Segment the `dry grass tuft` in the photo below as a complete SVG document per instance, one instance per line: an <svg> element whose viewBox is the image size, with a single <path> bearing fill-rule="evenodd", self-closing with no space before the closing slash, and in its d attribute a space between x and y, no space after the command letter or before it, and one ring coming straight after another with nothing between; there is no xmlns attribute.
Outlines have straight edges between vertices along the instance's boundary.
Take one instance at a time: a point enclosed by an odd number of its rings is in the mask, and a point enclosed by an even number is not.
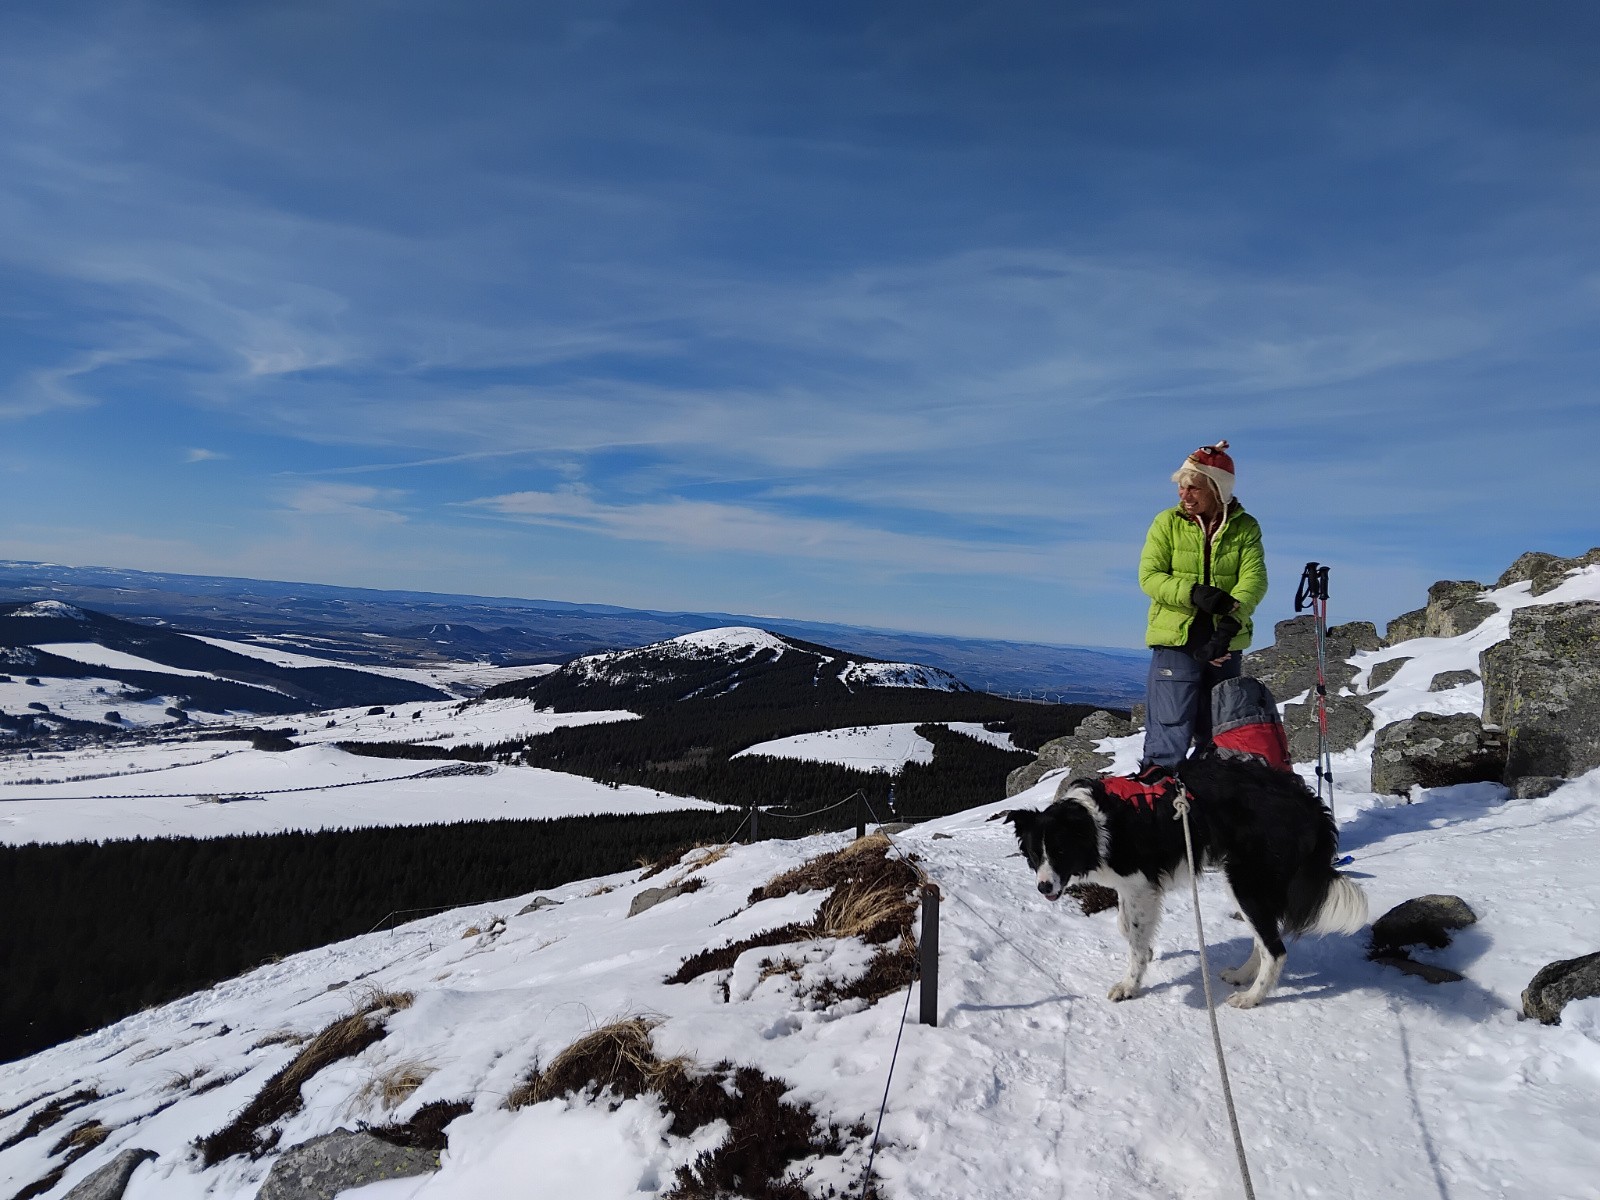
<svg viewBox="0 0 1600 1200"><path fill-rule="evenodd" d="M255 1097L222 1129L197 1141L204 1165L209 1167L237 1153L259 1158L277 1145L278 1131L264 1134L260 1131L301 1109L301 1085L331 1063L359 1054L387 1034L381 1015L411 1006L413 994L369 987L357 998L354 1010L334 1021L306 1042L292 1061L265 1083Z"/></svg>
<svg viewBox="0 0 1600 1200"><path fill-rule="evenodd" d="M654 1052L649 1033L661 1022L654 1019L634 1017L605 1024L580 1038L557 1055L546 1068L536 1070L508 1097L508 1106L515 1109L564 1094L580 1092L592 1084L600 1091L610 1088L628 1096L658 1089L664 1079L683 1072L690 1060L678 1057L662 1061Z"/></svg>
<svg viewBox="0 0 1600 1200"><path fill-rule="evenodd" d="M351 1110L360 1110L375 1102L385 1111L391 1111L409 1099L434 1071L432 1065L416 1060L405 1060L377 1073L356 1093L351 1105Z"/></svg>
<svg viewBox="0 0 1600 1200"><path fill-rule="evenodd" d="M307 1035L288 1030L278 1030L259 1039L249 1047L249 1051L253 1051L271 1046L284 1044L293 1045L303 1044L308 1039Z"/></svg>
<svg viewBox="0 0 1600 1200"><path fill-rule="evenodd" d="M615 889L614 885L600 885L590 892L585 894L585 898L592 898L602 896L613 892Z"/></svg>
<svg viewBox="0 0 1600 1200"><path fill-rule="evenodd" d="M916 940L913 929L921 878L915 867L895 854L888 838L878 833L855 841L840 850L810 859L751 892L750 903L813 890L831 889L814 921L783 926L689 956L665 982L684 983L711 971L728 969L747 950L818 938L856 938L881 947L860 977L845 984L827 980L811 992L811 998L824 1005L847 999L864 998L871 1002L902 989L917 977Z"/></svg>
<svg viewBox="0 0 1600 1200"><path fill-rule="evenodd" d="M97 1120L91 1120L76 1126L57 1142L50 1152L52 1156L58 1154L66 1153L65 1163L70 1164L104 1142L114 1130Z"/></svg>
<svg viewBox="0 0 1600 1200"><path fill-rule="evenodd" d="M67 1113L103 1097L96 1087L91 1086L54 1099L36 1111L17 1133L0 1144L0 1151L6 1150L60 1122Z"/></svg>
<svg viewBox="0 0 1600 1200"><path fill-rule="evenodd" d="M169 1072L163 1085L163 1090L172 1091L182 1090L190 1088L210 1070L211 1064L203 1064L184 1071L173 1070Z"/></svg>
<svg viewBox="0 0 1600 1200"><path fill-rule="evenodd" d="M362 1130L392 1144L415 1149L442 1151L447 1147L446 1127L456 1118L471 1111L471 1101L459 1100L455 1101L437 1101L421 1106L408 1122L383 1126L362 1125Z"/></svg>
<svg viewBox="0 0 1600 1200"><path fill-rule="evenodd" d="M836 888L820 908L817 924L822 935L835 938L858 937L872 944L885 942L909 928L916 909L901 881L864 879L849 882Z"/></svg>

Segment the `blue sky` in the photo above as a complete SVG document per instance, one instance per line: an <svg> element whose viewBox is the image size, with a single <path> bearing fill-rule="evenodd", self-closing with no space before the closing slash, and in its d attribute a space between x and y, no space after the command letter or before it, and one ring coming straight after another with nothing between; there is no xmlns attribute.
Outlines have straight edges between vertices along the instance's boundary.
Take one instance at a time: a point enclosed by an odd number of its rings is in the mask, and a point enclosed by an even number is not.
<svg viewBox="0 0 1600 1200"><path fill-rule="evenodd" d="M1290 617L1295 578L1307 558L1333 565L1332 619L1386 619L1418 604L1435 578L1492 578L1527 548L1574 554L1600 541L1591 484L1600 436L1600 5L1573 3L755 3L438 0L49 4L20 0L0 14L0 558L772 615L961 634L1127 646L1141 643L1145 603L1132 576L1141 538L1186 451L1222 436L1234 444L1240 499L1263 521L1275 583L1258 620Z"/></svg>

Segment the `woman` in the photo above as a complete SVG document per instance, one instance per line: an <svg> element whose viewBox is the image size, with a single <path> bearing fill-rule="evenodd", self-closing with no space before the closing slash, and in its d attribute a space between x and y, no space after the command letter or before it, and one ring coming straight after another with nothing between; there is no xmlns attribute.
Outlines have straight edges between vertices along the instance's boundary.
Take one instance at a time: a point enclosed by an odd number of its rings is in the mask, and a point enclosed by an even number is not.
<svg viewBox="0 0 1600 1200"><path fill-rule="evenodd" d="M1140 587L1151 599L1146 640L1153 653L1147 683L1147 714L1143 764L1174 767L1190 752L1191 742L1197 754L1211 746L1211 690L1218 681L1240 675L1244 649L1251 643L1252 613L1265 595L1268 584L1259 525L1232 496L1235 474L1226 440L1195 450L1171 478L1178 486L1178 505L1158 514L1148 532L1139 566Z"/></svg>

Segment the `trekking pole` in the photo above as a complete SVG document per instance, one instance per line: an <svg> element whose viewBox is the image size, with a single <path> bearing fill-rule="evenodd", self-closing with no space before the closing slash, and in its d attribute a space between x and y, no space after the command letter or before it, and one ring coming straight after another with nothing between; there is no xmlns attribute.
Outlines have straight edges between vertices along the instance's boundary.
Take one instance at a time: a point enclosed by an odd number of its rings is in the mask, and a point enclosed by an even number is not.
<svg viewBox="0 0 1600 1200"><path fill-rule="evenodd" d="M1309 607L1314 618L1316 632L1318 725L1319 743L1316 769L1318 798L1322 798L1325 783L1330 814L1333 810L1333 782L1327 720L1326 647L1326 629L1329 567L1312 561L1305 566L1295 598L1295 609L1297 613Z"/></svg>

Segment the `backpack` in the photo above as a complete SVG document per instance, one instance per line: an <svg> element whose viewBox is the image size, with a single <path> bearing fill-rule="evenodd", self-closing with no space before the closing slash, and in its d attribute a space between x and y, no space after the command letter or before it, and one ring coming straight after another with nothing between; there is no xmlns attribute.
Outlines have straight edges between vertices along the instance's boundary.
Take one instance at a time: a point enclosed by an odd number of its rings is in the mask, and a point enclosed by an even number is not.
<svg viewBox="0 0 1600 1200"><path fill-rule="evenodd" d="M1292 769L1287 739L1275 698L1265 684L1252 677L1240 676L1220 681L1212 691L1213 739L1217 754L1226 757L1254 757L1275 768L1286 771Z"/></svg>

